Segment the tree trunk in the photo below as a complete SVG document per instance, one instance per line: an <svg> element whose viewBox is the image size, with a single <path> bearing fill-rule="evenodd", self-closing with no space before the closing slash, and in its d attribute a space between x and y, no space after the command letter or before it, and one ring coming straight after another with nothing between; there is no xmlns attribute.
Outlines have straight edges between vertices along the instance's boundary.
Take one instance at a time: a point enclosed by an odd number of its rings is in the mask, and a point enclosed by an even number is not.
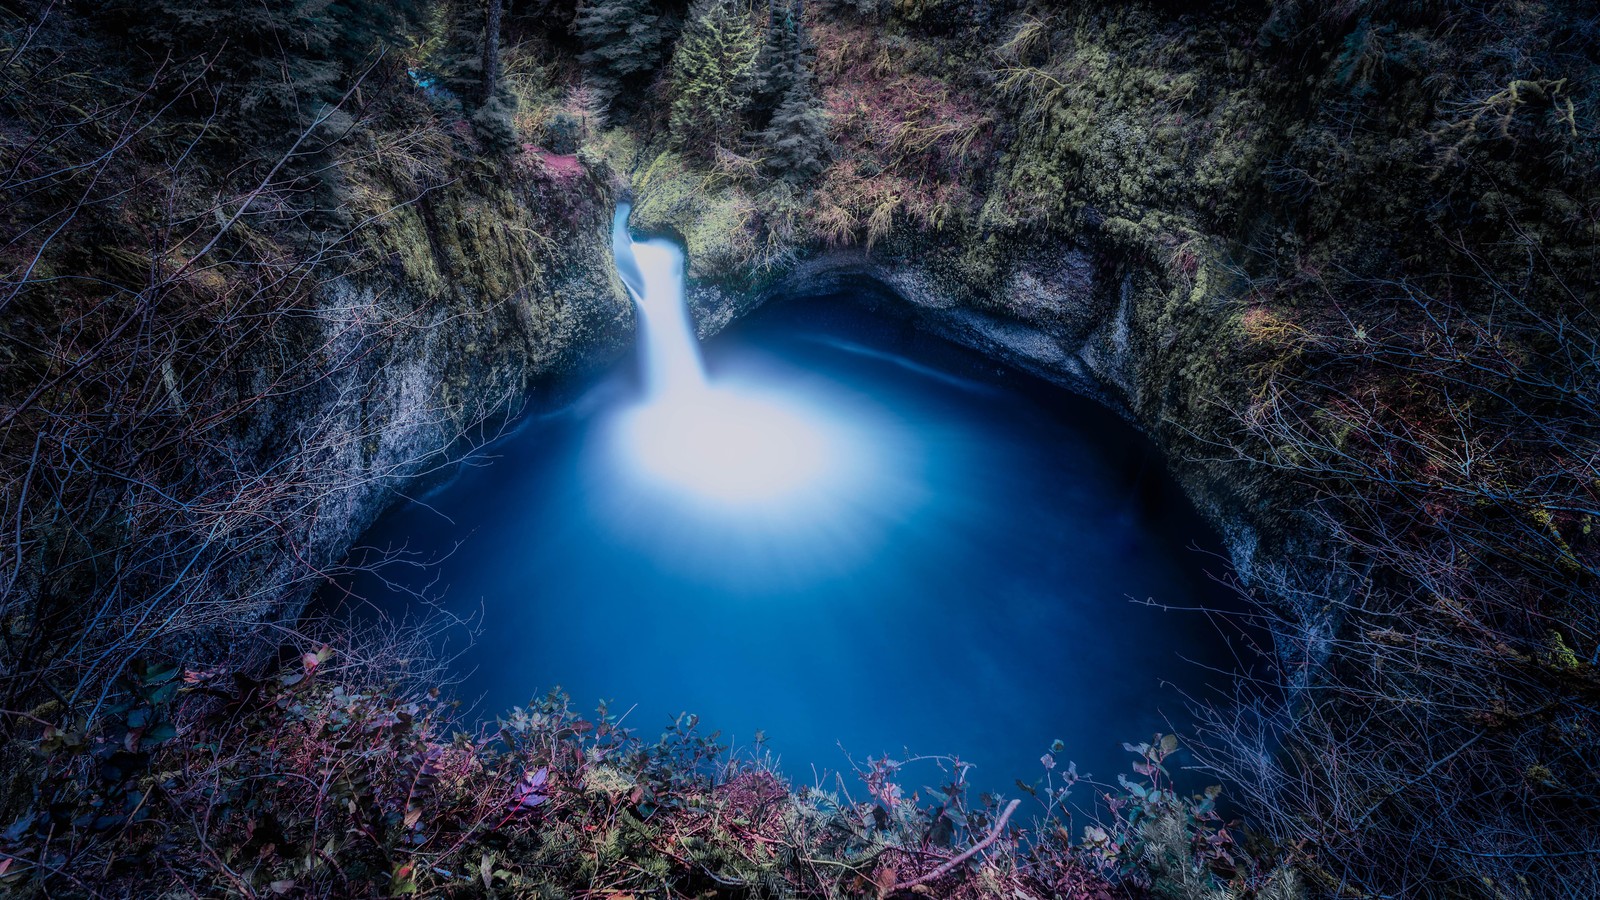
<svg viewBox="0 0 1600 900"><path fill-rule="evenodd" d="M497 89L499 74L499 47L503 0L487 0L487 19L485 29L483 56L484 102L492 100Z"/></svg>

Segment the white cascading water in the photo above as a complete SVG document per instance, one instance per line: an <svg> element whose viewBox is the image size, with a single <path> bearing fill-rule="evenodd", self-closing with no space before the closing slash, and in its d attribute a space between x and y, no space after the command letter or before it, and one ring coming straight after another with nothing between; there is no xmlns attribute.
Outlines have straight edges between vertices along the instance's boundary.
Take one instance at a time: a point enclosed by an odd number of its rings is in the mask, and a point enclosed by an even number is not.
<svg viewBox="0 0 1600 900"><path fill-rule="evenodd" d="M840 440L824 419L785 402L779 395L710 382L707 378L685 303L683 251L667 239L633 240L628 228L629 205L623 203L615 213L612 245L618 271L636 304L645 399L621 421L621 447L633 468L657 486L677 492L696 502L722 506L764 505L787 497L821 479L841 454Z"/></svg>
<svg viewBox="0 0 1600 900"><path fill-rule="evenodd" d="M683 253L678 246L664 238L634 242L628 230L629 204L621 204L616 210L613 227L613 250L618 272L633 298L639 314L639 342L646 388L658 398L703 391L706 387L704 370L684 299L683 272Z"/></svg>

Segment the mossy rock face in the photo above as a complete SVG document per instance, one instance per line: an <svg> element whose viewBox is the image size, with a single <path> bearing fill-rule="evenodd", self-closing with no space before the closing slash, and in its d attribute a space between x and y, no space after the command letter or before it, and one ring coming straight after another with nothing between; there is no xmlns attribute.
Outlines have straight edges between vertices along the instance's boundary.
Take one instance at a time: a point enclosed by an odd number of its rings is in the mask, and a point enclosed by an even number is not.
<svg viewBox="0 0 1600 900"><path fill-rule="evenodd" d="M1354 494L1348 483L1297 484L1302 456L1271 472L1229 460L1249 404L1304 388L1305 358L1323 350L1293 336L1320 325L1327 345L1376 322L1405 318L1406 300L1431 290L1460 322L1503 321L1498 287L1521 285L1538 314L1563 319L1589 298L1600 237L1600 154L1594 139L1596 63L1570 49L1592 30L1576 4L1487 5L1474 22L1445 20L1439 4L1366 4L1360 16L1336 16L1308 4L997 4L983 0L856 0L853 14L813 16L818 90L832 118L833 165L805 185L773 178L748 127L727 137L740 153L677 152L665 142L660 94L645 95L617 128L592 132L577 65L558 44L507 47L507 76L518 109L491 108L497 148L488 154L460 102L424 104L404 77L367 84L391 116L337 164L339 189L358 228L351 270L324 268L316 312L371 311L375 320L353 322L328 355L360 360L289 399L264 401L239 428L239 445L265 460L291 458L286 436L321 417L360 437L329 453L329 469L355 474L359 487L322 500L308 534L285 535L320 564L341 553L391 498L387 488L428 467L440 445L482 418L509 415L556 380L613 358L629 345L635 320L609 256L609 215L625 180L634 197L633 228L678 239L687 253L690 309L706 338L776 295L844 291L984 354L1102 399L1158 442L1192 499L1223 532L1241 577L1274 565L1304 569L1326 554L1301 515L1303 493ZM33 273L55 281L90 273L127 281L152 268L143 211L62 236ZM219 596L278 596L300 585L265 551L218 576ZM266 352L237 367L242 389L268 395L274 362ZM1501 363L1525 354L1559 367L1561 353L1517 338L1514 309ZM1198 890L1176 852L1147 865L1185 897ZM1407 404L1423 376L1393 372L1363 385ZM190 288L220 296L238 270L221 265L194 273ZM1326 645L1320 609L1294 609L1305 632L1287 645ZM14 306L45 324L59 304L53 285ZM241 246L288 239L252 216L238 222ZM608 859L626 852L639 833L628 821L604 836ZM33 79L27 114L75 79ZM330 335L286 325L281 346L298 351ZM23 372L27 341L0 345L0 361ZM595 767L593 791L627 790L621 774ZM1527 513L1560 544L1562 523L1542 507ZM1325 436L1340 452L1360 442L1347 422ZM118 83L85 58L81 83ZM190 199L198 210L216 206L208 188ZM0 216L18 226L26 200Z"/></svg>
<svg viewBox="0 0 1600 900"><path fill-rule="evenodd" d="M334 560L389 502L391 485L438 462L435 453L481 421L491 428L516 413L553 383L614 358L627 347L633 328L632 309L615 275L610 256L609 221L615 198L614 176L603 158L595 157L576 177L513 160L471 167L466 174L409 202L399 202L398 194L367 184L364 197L378 209L393 207L360 236L371 264L326 283L323 301L332 309L380 308L399 324L346 379L365 379L366 390L341 382L327 386L325 414L349 418L351 429L371 436L337 463L342 471L368 474L362 488L330 500L320 514L311 554ZM294 417L317 414L312 408L278 409L259 423L261 434L292 430ZM343 396L364 398L351 406Z"/></svg>
<svg viewBox="0 0 1600 900"><path fill-rule="evenodd" d="M717 178L714 174L688 166L680 155L669 150L661 152L635 174L632 186L635 199L631 225L637 232L669 236L684 244L689 277L701 281L749 278L744 270L751 260L748 236L756 209L749 196L739 187Z"/></svg>

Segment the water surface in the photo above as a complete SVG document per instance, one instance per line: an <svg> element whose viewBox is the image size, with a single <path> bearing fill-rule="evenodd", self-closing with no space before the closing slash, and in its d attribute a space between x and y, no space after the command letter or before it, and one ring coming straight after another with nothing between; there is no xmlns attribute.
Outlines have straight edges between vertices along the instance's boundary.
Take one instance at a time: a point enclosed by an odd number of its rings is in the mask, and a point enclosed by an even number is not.
<svg viewBox="0 0 1600 900"><path fill-rule="evenodd" d="M388 569L393 586L359 575L346 586L391 613L418 604L404 588L434 594L445 609L481 622L478 634L455 633L444 649L463 652L463 694L488 719L559 684L585 709L605 697L647 736L685 710L747 749L759 736L796 781L883 754L954 754L977 765L969 780L987 790L1042 776L1041 754L1058 738L1081 771L1111 782L1129 758L1119 744L1187 726L1185 695L1202 694L1239 663L1207 616L1156 607L1233 607L1235 602L1206 573L1223 571L1213 537L1181 497L1149 445L1114 414L836 298L779 303L705 347L708 381L739 399L713 416L690 413L653 422L638 365L622 365L564 408L536 414L448 485L384 516L362 543L439 559L435 567Z"/></svg>

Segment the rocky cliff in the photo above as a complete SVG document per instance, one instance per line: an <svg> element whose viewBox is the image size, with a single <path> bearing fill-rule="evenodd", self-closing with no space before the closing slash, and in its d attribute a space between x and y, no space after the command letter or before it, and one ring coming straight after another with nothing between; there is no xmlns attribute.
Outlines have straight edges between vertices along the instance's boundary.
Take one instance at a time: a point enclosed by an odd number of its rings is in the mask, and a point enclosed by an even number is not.
<svg viewBox="0 0 1600 900"><path fill-rule="evenodd" d="M262 624L284 622L382 507L562 380L627 348L632 316L607 259L607 218L620 189L636 194L635 225L681 239L688 253L695 320L706 338L764 302L837 291L1105 402L1150 436L1219 531L1275 629L1291 703L1256 695L1218 725L1210 761L1249 797L1251 818L1330 892L1585 896L1597 881L1592 736L1600 651L1600 515L1593 460L1600 457L1600 333L1593 306L1600 242L1599 54L1591 10L1575 2L1210 3L834 2L763 22L729 3L600 3L511 11L502 80L476 62L498 47L477 5L443 4L378 34L346 4L303 4L281 15L204 0L165 0L144 11L112 4L78 22L47 3L3 13L1 325L0 541L0 683L10 732L42 727L82 743L134 664L155 653L261 660L273 651ZM350 59L348 34L395 55ZM775 74L789 79L782 104L765 95Z"/></svg>

